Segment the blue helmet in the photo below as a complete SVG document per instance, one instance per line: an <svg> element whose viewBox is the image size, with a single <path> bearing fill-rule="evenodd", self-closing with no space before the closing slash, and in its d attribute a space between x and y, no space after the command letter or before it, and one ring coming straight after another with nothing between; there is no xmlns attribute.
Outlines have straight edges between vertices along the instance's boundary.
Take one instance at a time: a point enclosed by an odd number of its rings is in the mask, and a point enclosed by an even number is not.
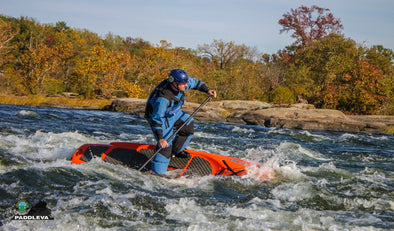
<svg viewBox="0 0 394 231"><path fill-rule="evenodd" d="M180 69L173 69L169 74L169 82L182 83L188 83L189 78L187 74L184 70Z"/></svg>

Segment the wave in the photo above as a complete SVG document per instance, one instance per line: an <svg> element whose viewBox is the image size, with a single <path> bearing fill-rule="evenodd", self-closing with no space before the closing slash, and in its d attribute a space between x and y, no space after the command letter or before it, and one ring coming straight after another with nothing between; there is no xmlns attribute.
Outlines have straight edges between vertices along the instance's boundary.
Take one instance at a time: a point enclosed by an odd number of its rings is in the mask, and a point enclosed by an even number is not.
<svg viewBox="0 0 394 231"><path fill-rule="evenodd" d="M28 118L30 117L33 118L39 118L40 116L37 112L26 110L21 110L17 112L16 115L17 116Z"/></svg>
<svg viewBox="0 0 394 231"><path fill-rule="evenodd" d="M167 179L137 171L123 166L110 164L97 159L81 165L71 165L69 159L74 150L84 143L109 143L115 141L124 141L146 143L156 143L145 122L125 114L75 110L67 110L13 106L11 111L8 107L1 111L2 115L14 115L23 110L36 112L40 117L23 117L24 112L14 117L0 117L0 196L2 200L0 211L1 228L7 230L55 229L60 230L102 229L165 230L281 230L391 230L394 212L392 191L393 183L393 137L362 134L320 133L281 129L264 129L258 126L237 126L225 124L214 124L196 123L196 133L188 148L237 157L253 162L249 175L242 177L218 176L207 176L199 178L189 178ZM14 221L10 219L15 213L15 203L22 198L33 204L40 200L47 202L55 220L45 222L37 221L28 222ZM271 177L272 170L275 176L268 181L259 181L262 176Z"/></svg>

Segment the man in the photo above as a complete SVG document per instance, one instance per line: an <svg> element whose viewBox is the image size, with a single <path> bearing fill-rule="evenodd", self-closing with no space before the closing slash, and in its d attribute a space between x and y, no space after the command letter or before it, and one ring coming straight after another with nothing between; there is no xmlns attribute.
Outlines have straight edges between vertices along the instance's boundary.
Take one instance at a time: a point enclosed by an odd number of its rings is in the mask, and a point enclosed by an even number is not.
<svg viewBox="0 0 394 231"><path fill-rule="evenodd" d="M184 151L184 150L190 141L194 132L194 123L192 119L181 129L174 139L167 142L167 139L191 116L183 111L181 109L185 99L185 92L191 89L202 91L216 98L216 90L211 90L202 82L195 78L189 78L186 72L180 69L174 69L169 74L169 78L164 80L154 88L147 101L145 115L150 125L157 142L157 148L161 147L162 149L155 157L152 161L152 169L155 173L160 174L166 173L171 156L186 158L190 155Z"/></svg>

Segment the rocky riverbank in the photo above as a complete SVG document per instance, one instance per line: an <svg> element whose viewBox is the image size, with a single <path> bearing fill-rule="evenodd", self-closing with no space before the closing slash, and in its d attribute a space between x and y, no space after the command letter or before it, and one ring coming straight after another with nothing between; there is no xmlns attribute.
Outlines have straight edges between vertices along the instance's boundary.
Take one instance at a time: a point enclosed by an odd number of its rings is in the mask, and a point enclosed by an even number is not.
<svg viewBox="0 0 394 231"><path fill-rule="evenodd" d="M227 100L225 101L216 101L208 102L195 116L195 121L206 122L218 122L234 124L259 125L266 127L272 127L307 130L313 131L336 132L362 133L385 134L393 134L394 126L394 116L347 116L343 113L337 110L321 109L315 109L314 105L307 104L279 105L272 105L264 102L254 101ZM128 112L143 118L146 99L124 98L113 100L111 105L108 105L105 110ZM183 108L185 112L192 113L200 104L186 102Z"/></svg>

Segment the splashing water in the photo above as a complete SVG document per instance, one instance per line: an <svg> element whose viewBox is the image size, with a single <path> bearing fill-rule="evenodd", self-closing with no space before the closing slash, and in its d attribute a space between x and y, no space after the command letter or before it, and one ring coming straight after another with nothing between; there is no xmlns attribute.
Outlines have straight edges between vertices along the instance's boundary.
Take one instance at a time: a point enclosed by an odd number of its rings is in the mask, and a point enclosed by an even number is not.
<svg viewBox="0 0 394 231"><path fill-rule="evenodd" d="M20 106L0 105L0 215L1 229L8 230L104 230L108 229L121 230L390 230L394 229L394 218L393 136L337 133L318 133L281 129L269 129L257 126L196 123L196 132L188 148L232 156L250 161L255 164L250 167L248 175L240 177L212 176L193 178L166 179L136 171L123 166L114 165L95 159L83 165L71 165L69 159L74 150L84 143L108 143L117 141L126 142L155 143L151 131L144 120L122 113L60 109ZM46 201L54 219L45 221L20 221L10 219L17 213L15 205L20 200L25 200L32 205L40 201Z"/></svg>

